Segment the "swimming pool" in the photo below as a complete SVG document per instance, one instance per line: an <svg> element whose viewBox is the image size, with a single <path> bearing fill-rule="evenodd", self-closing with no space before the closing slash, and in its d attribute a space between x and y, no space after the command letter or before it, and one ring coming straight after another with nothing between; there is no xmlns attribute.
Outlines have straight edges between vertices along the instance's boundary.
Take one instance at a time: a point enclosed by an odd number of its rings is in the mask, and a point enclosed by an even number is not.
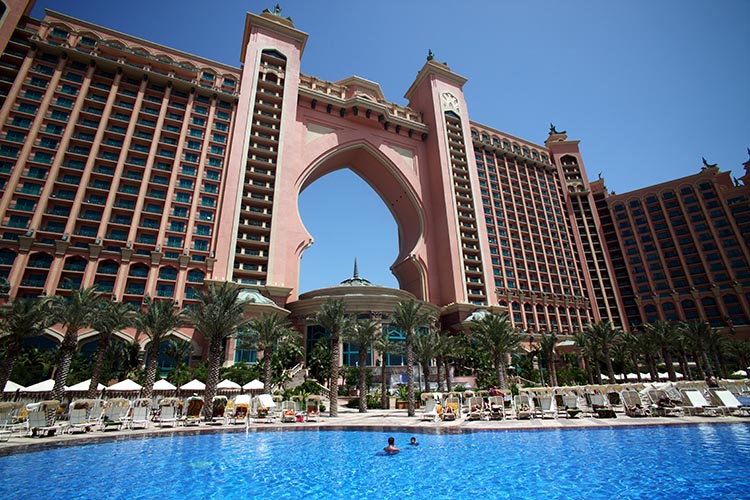
<svg viewBox="0 0 750 500"><path fill-rule="evenodd" d="M181 435L113 442L0 457L0 498L34 497L60 500L77 498L138 499L217 499L250 498L286 499L433 498L466 499L477 498L615 498L619 499L658 498L750 498L750 424L712 425L534 431L498 431L461 434L415 434L420 444L410 448L407 433L321 430ZM380 452L391 434L402 451L389 457Z"/></svg>

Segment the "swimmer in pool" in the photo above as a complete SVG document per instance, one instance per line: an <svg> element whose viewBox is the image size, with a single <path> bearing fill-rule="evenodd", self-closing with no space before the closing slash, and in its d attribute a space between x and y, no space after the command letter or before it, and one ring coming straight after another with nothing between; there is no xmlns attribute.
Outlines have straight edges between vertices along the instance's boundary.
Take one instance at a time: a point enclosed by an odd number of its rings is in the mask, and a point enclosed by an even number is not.
<svg viewBox="0 0 750 500"><path fill-rule="evenodd" d="M388 444L384 449L385 452L389 454L393 454L397 453L401 450L395 446L395 440L393 437L389 437L388 440Z"/></svg>

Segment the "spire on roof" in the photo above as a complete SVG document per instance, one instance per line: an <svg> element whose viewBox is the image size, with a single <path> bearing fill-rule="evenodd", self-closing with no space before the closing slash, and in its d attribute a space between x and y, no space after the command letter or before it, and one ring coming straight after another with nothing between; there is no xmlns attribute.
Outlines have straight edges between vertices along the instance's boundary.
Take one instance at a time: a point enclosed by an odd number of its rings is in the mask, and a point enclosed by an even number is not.
<svg viewBox="0 0 750 500"><path fill-rule="evenodd" d="M353 278L359 278L358 268L356 256L354 260L354 265Z"/></svg>

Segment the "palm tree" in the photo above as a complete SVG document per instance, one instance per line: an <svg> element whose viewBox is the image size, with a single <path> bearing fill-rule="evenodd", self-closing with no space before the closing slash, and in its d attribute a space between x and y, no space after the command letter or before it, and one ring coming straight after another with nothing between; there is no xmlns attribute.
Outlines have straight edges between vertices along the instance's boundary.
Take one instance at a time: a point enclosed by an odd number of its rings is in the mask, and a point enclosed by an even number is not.
<svg viewBox="0 0 750 500"><path fill-rule="evenodd" d="M380 326L380 332L373 343L373 349L380 354L381 362L381 406L384 410L388 406L387 401L387 355L391 353L395 353L399 351L401 344L394 341L390 338L390 332Z"/></svg>
<svg viewBox="0 0 750 500"><path fill-rule="evenodd" d="M724 361L724 357L726 353L728 339L715 328L711 328L706 339L706 349L711 357L716 371L711 375L716 375L722 378L726 378L727 374Z"/></svg>
<svg viewBox="0 0 750 500"><path fill-rule="evenodd" d="M373 320L360 320L355 322L350 330L344 332L343 339L351 344L356 344L358 348L359 384L359 412L364 414L367 410L367 389L366 370L367 352L378 339L381 333L380 322Z"/></svg>
<svg viewBox="0 0 750 500"><path fill-rule="evenodd" d="M55 381L51 399L61 400L64 394L64 388L73 358L78 346L78 337L80 330L92 326L100 313L102 303L105 299L102 294L96 291L96 285L88 288L75 290L68 296L54 296L49 299L51 320L56 323L60 323L65 330L65 334L59 349L59 355L58 362L54 377Z"/></svg>
<svg viewBox="0 0 750 500"><path fill-rule="evenodd" d="M42 335L50 323L46 302L42 300L26 299L16 299L12 304L5 304L0 311L0 345L2 349L4 362L0 364L0 392L4 389L17 360L22 351L23 343L26 339Z"/></svg>
<svg viewBox="0 0 750 500"><path fill-rule="evenodd" d="M413 340L416 330L421 327L427 326L433 322L433 314L424 309L424 304L412 298L407 301L403 300L398 303L391 319L391 323L405 335L405 348L407 371L407 388L408 416L413 417L415 413L414 388L414 360Z"/></svg>
<svg viewBox="0 0 750 500"><path fill-rule="evenodd" d="M122 302L102 301L101 304L102 308L100 312L96 317L91 325L99 332L100 336L91 375L89 388L87 392L87 398L95 398L98 392L97 388L102 374L105 357L110 344L111 339L115 332L121 329L132 325L134 310L130 305Z"/></svg>
<svg viewBox="0 0 750 500"><path fill-rule="evenodd" d="M623 332L620 328L614 326L611 321L602 321L591 324L586 328L585 333L591 338L596 350L604 360L607 370L607 374L611 382L614 382L614 371L610 351L615 344L619 342Z"/></svg>
<svg viewBox="0 0 750 500"><path fill-rule="evenodd" d="M196 332L208 341L208 361L203 415L208 420L213 417L213 400L219 380L219 372L222 362L222 358L227 338L236 336L248 322L244 317L244 302L239 300L240 286L231 282L224 282L219 285L211 283L199 295L199 306L191 310L189 316Z"/></svg>
<svg viewBox="0 0 750 500"><path fill-rule="evenodd" d="M632 332L623 332L622 339L622 344L625 350L625 354L632 366L637 376L639 381L641 380L639 363L640 357L642 353L640 340L638 335L637 335Z"/></svg>
<svg viewBox="0 0 750 500"><path fill-rule="evenodd" d="M138 331L144 333L150 339L149 356L145 379L142 390L142 397L147 398L151 397L157 369L157 363L160 353L160 345L172 331L184 325L185 321L185 314L183 310L176 310L171 300L154 300L145 298L145 308L136 314L134 323Z"/></svg>
<svg viewBox="0 0 750 500"><path fill-rule="evenodd" d="M340 367L340 342L341 336L351 328L352 322L351 318L346 315L344 302L340 299L335 299L329 298L322 306L316 317L317 321L326 331L330 337L330 384L329 388L330 394L329 415L332 417L338 417L338 383Z"/></svg>
<svg viewBox="0 0 750 500"><path fill-rule="evenodd" d="M266 388L269 392L272 382L272 360L274 352L281 343L296 341L299 336L298 332L292 328L289 322L275 312L270 314L263 314L259 317L250 320L245 331L240 333L241 346L254 348L263 352L263 369L264 377L263 381Z"/></svg>
<svg viewBox="0 0 750 500"><path fill-rule="evenodd" d="M597 378L600 378L600 369L597 357L597 350L592 338L585 330L575 337L575 342L581 356L583 366L588 380L590 384L594 384L594 375L592 371L592 366L597 368Z"/></svg>
<svg viewBox="0 0 750 500"><path fill-rule="evenodd" d="M661 320L650 323L645 323L644 327L660 350L667 369L668 377L670 381L676 381L676 376L673 363L672 352L672 348L677 342L678 331L674 324Z"/></svg>
<svg viewBox="0 0 750 500"><path fill-rule="evenodd" d="M557 386L557 378L555 362L556 354L557 336L553 333L549 335L542 331L539 341L539 350L546 361L548 366L549 382L551 386Z"/></svg>
<svg viewBox="0 0 750 500"><path fill-rule="evenodd" d="M466 347L463 337L455 335L451 335L449 331L444 330L439 333L436 348L438 356L438 365L442 364L443 368L446 392L452 392L451 374L450 370L451 366L451 360L455 358L460 358L464 354ZM440 385L439 378L438 385Z"/></svg>
<svg viewBox="0 0 750 500"><path fill-rule="evenodd" d="M176 339L170 339L164 353L175 361L175 366L185 365L189 363L189 359L193 352L193 346L191 341Z"/></svg>
<svg viewBox="0 0 750 500"><path fill-rule="evenodd" d="M424 391L427 391L429 387L429 380L430 366L437 355L438 333L430 329L415 333L413 346L414 350L415 360L419 363L422 368L424 380Z"/></svg>
<svg viewBox="0 0 750 500"><path fill-rule="evenodd" d="M711 365L708 354L707 343L711 335L712 327L705 321L697 319L679 323L678 327L681 333L688 341L691 348L691 353L696 363L697 373L700 379L704 379L708 373L712 372Z"/></svg>
<svg viewBox="0 0 750 500"><path fill-rule="evenodd" d="M471 340L475 341L484 351L492 361L497 376L498 386L502 389L509 389L507 373L507 358L520 347L522 336L513 329L508 315L504 313L500 315L493 313L487 313L477 320L471 322L470 328L471 334Z"/></svg>

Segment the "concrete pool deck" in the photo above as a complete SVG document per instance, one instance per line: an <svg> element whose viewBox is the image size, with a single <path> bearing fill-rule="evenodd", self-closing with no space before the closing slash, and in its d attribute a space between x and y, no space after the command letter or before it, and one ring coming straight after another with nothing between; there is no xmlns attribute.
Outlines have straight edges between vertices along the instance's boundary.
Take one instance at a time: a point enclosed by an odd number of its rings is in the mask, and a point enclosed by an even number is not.
<svg viewBox="0 0 750 500"><path fill-rule="evenodd" d="M13 433L7 442L0 442L0 456L35 451L63 446L80 445L164 436L225 432L300 431L324 429L356 429L389 432L430 433L458 433L478 431L505 430L515 431L590 428L606 428L665 425L725 424L750 423L750 418L732 416L630 417L618 413L616 418L579 417L575 418L537 418L529 420L467 420L463 417L450 421L422 421L419 409L414 417L407 417L407 410L370 410L366 413L359 413L358 409L339 408L339 417L331 418L324 413L315 421L300 423L282 423L277 419L270 422L250 422L248 427L244 424L231 424L166 427L162 429L152 422L147 429L97 430L84 433L64 434L42 437L27 437L21 432Z"/></svg>

